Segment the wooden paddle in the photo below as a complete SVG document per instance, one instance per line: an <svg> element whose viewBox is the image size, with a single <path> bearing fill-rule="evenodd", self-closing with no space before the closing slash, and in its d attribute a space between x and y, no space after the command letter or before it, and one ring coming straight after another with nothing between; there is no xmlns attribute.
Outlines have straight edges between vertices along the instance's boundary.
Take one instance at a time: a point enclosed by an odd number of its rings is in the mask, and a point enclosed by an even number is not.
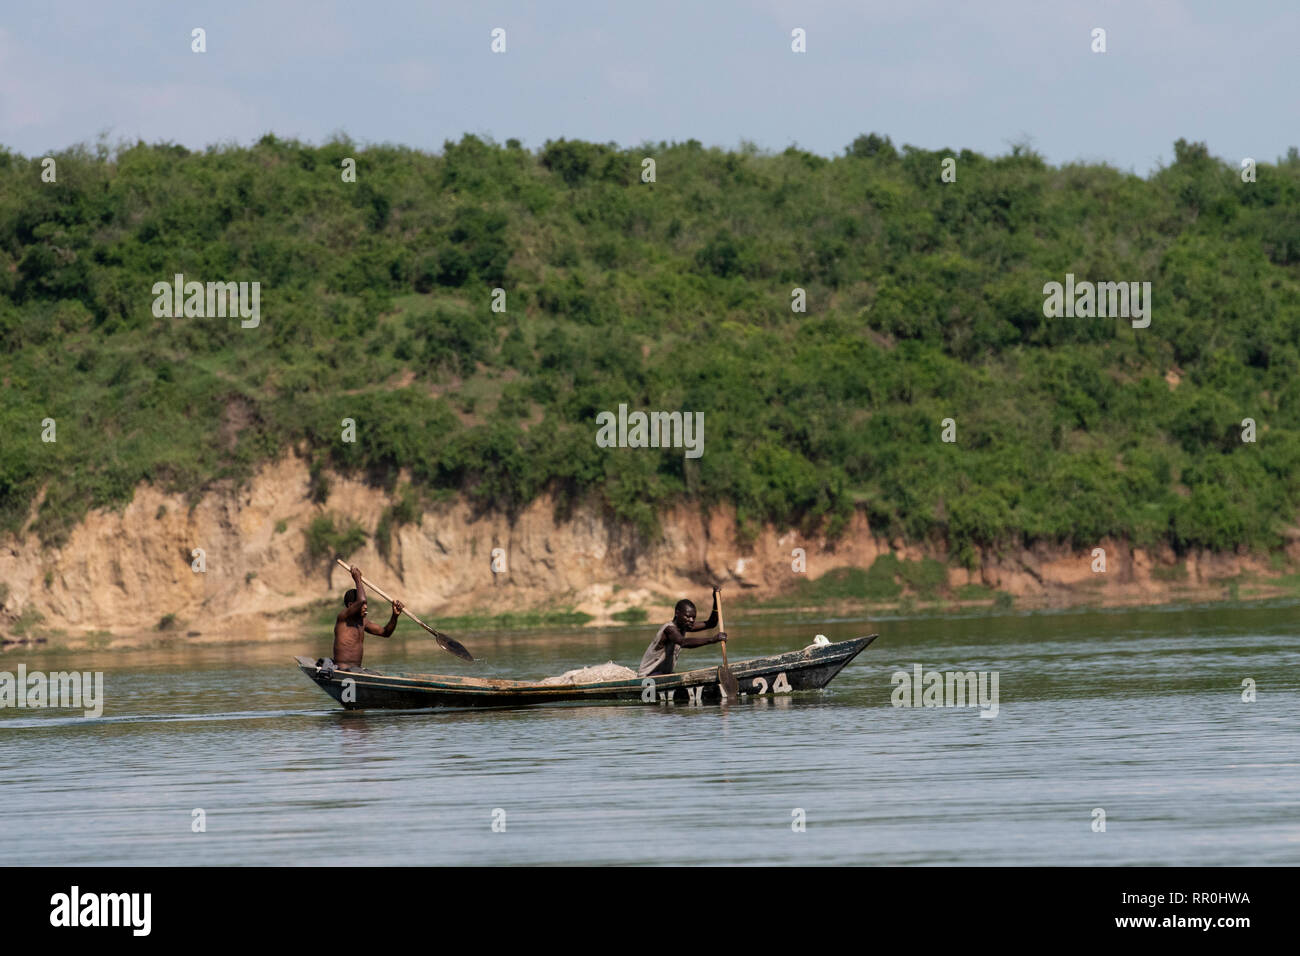
<svg viewBox="0 0 1300 956"><path fill-rule="evenodd" d="M721 642L723 662L718 671L718 680L724 699L739 700L739 686L737 680L730 670L727 661L726 641ZM717 595L718 609L718 627L720 633L725 633L722 610L720 589Z"/></svg>
<svg viewBox="0 0 1300 956"><path fill-rule="evenodd" d="M419 619L404 607L402 613L409 617L412 621L434 636L439 646L460 659L471 662L475 660L470 653L461 643L429 626ZM394 599L368 580L362 577L362 582L367 589L374 592L381 598L391 603ZM350 573L351 567L340 558L336 558L336 563Z"/></svg>

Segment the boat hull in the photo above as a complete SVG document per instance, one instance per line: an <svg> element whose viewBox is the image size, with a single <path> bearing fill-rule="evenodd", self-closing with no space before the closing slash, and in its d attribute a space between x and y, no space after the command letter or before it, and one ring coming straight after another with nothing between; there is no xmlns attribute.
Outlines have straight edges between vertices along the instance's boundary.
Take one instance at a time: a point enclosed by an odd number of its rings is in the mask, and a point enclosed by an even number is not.
<svg viewBox="0 0 1300 956"><path fill-rule="evenodd" d="M648 678L637 678L572 685L425 674L385 674L366 670L321 672L313 659L298 656L295 661L304 674L346 709L401 709L528 706L540 704L620 702L635 703L693 704L718 703L722 697L715 666ZM877 634L840 642L810 646L798 651L733 663L730 667L738 682L742 699L760 698L825 687L841 669L877 638Z"/></svg>

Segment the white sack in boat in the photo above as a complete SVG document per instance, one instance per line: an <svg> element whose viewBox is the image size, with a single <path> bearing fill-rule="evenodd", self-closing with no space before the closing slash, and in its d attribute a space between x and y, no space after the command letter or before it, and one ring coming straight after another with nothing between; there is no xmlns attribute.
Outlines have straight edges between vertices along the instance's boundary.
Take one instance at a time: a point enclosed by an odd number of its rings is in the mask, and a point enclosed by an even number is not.
<svg viewBox="0 0 1300 956"><path fill-rule="evenodd" d="M608 660L608 663L585 667L568 671L560 675L543 679L540 683L545 685L590 683L604 681L624 680L638 677L636 671Z"/></svg>

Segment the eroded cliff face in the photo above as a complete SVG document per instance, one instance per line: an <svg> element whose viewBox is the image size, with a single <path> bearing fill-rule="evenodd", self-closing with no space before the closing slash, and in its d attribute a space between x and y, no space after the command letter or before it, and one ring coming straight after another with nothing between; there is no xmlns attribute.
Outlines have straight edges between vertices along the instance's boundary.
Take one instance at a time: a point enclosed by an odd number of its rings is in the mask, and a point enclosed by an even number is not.
<svg viewBox="0 0 1300 956"><path fill-rule="evenodd" d="M0 580L6 585L0 629L9 633L23 613L40 612L42 628L59 630L71 637L106 631L118 635L153 633L163 615L174 615L183 633L197 630L207 639L268 637L302 628L301 620L284 613L324 599L339 600L350 583L346 572L326 560L307 561L305 531L325 511L373 532L393 496L354 480L332 475L329 499L323 506L310 501L308 465L295 455L266 466L244 488L212 491L192 508L182 498L142 485L124 510L91 512L61 548L46 550L30 532L0 543ZM945 557L875 535L860 513L836 542L765 527L750 543L738 543L734 515L721 509L705 517L696 509L680 508L664 517L662 538L649 544L590 509L557 522L553 502L543 498L512 521L501 515L476 515L463 503L440 506L394 531L386 559L372 540L349 557L374 581L433 617L568 606L594 616L591 625L611 624L613 613L643 607L653 621L666 620L678 596L706 603L711 582L728 581L727 593L773 596L842 566L868 568L881 553L893 550L900 558ZM1012 555L985 555L980 571L949 570L949 585L981 584L1013 593L1019 606L1153 602L1170 597L1175 589L1224 589L1217 582L1249 570L1267 575L1267 559L1246 555L1190 555L1185 578L1162 580L1158 569L1174 566L1173 553L1151 554L1105 540L1107 573L1094 573L1091 554L1037 549ZM193 549L203 549L206 568L201 574L192 570ZM493 572L494 549L500 549L505 571ZM795 571L797 547L803 549L806 572ZM383 602L372 601L372 616L384 614Z"/></svg>

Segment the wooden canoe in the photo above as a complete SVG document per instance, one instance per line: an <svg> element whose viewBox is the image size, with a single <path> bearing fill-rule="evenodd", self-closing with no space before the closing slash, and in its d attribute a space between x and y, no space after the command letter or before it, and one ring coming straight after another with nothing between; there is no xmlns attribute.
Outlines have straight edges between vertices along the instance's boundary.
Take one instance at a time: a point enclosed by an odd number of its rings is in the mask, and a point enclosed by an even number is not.
<svg viewBox="0 0 1300 956"><path fill-rule="evenodd" d="M652 677L578 684L544 684L537 682L425 674L381 673L369 670L323 672L315 659L298 656L295 661L304 674L347 709L519 706L550 703L622 702L689 704L717 703L721 698L717 666ZM744 700L823 688L840 670L877 638L877 634L839 642L810 645L800 650L730 664Z"/></svg>

